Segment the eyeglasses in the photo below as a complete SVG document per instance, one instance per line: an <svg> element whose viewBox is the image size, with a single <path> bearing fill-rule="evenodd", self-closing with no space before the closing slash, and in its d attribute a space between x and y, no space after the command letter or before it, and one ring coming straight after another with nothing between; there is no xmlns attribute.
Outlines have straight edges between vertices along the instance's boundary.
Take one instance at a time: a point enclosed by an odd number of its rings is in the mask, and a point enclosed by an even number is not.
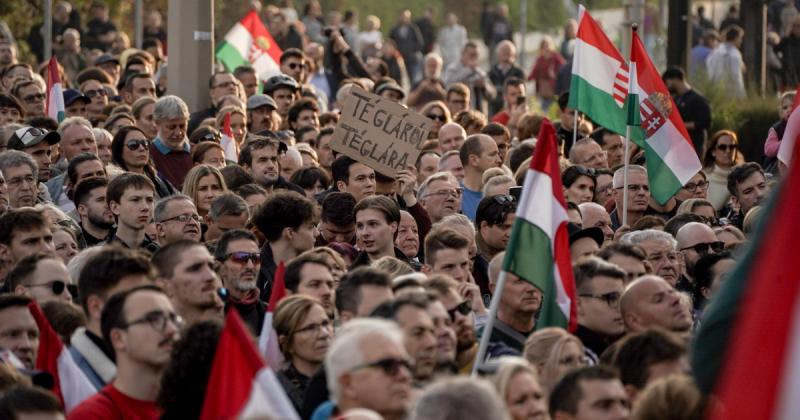
<svg viewBox="0 0 800 420"><path fill-rule="evenodd" d="M699 243L689 247L682 248L681 251L692 249L699 255L703 256L709 253L709 252L718 253L723 251L725 244L721 241L714 241L716 242L703 243Z"/></svg>
<svg viewBox="0 0 800 420"><path fill-rule="evenodd" d="M372 362L358 365L351 369L351 372L357 370L367 368L380 368L387 376L396 376L402 367L408 372L412 370L412 365L410 361L405 359L385 358Z"/></svg>
<svg viewBox="0 0 800 420"><path fill-rule="evenodd" d="M427 197L435 195L440 196L444 196L446 197L451 196L456 198L460 198L463 194L463 189L459 188L452 190L446 190L430 193L425 195L427 196L424 197Z"/></svg>
<svg viewBox="0 0 800 420"><path fill-rule="evenodd" d="M469 301L463 301L452 309L447 310L449 316L452 321L455 321L455 317L457 313L461 314L463 316L467 316L472 310L471 305Z"/></svg>
<svg viewBox="0 0 800 420"><path fill-rule="evenodd" d="M432 120L437 120L443 122L447 121L446 120L446 116L443 114L427 114L426 117Z"/></svg>
<svg viewBox="0 0 800 420"><path fill-rule="evenodd" d="M254 265L255 264L260 264L262 259L260 253L236 252L225 255L224 260L230 259L232 261L238 264L246 265L248 261L252 261Z"/></svg>
<svg viewBox="0 0 800 420"><path fill-rule="evenodd" d="M180 328L183 323L183 321L181 317L173 312L153 311L146 314L139 319L124 324L119 327L122 329L126 329L134 325L141 324L149 324L155 331L162 332L166 329L167 321L172 322L176 327Z"/></svg>
<svg viewBox="0 0 800 420"><path fill-rule="evenodd" d="M725 144L717 144L716 149L724 152L731 151L735 151L738 147L738 145L734 144L727 145Z"/></svg>
<svg viewBox="0 0 800 420"><path fill-rule="evenodd" d="M37 178L32 175L27 175L25 176L15 177L7 180L8 185L13 188L20 186L22 183L26 183L30 185L35 185L37 182Z"/></svg>
<svg viewBox="0 0 800 420"><path fill-rule="evenodd" d="M649 194L650 189L648 185L631 184L626 188L630 191L637 192L641 191L648 192ZM616 190L620 190L624 189L624 187L615 187Z"/></svg>
<svg viewBox="0 0 800 420"><path fill-rule="evenodd" d="M319 323L314 323L307 326L299 329L295 331L295 334L301 334L309 332L313 332L315 336L318 336L323 329L330 331L332 324L328 319L324 321Z"/></svg>
<svg viewBox="0 0 800 420"><path fill-rule="evenodd" d="M130 140L126 142L126 145L129 150L134 151L140 148L141 147L145 149L149 149L150 142L147 140Z"/></svg>
<svg viewBox="0 0 800 420"><path fill-rule="evenodd" d="M32 103L44 101L46 97L46 95L42 93L35 93L37 94L32 94L24 96L22 99L27 103Z"/></svg>
<svg viewBox="0 0 800 420"><path fill-rule="evenodd" d="M196 214L182 214L177 216L165 219L158 223L164 223L175 220L181 223L187 223L193 221L200 223L202 222L202 217Z"/></svg>
<svg viewBox="0 0 800 420"><path fill-rule="evenodd" d="M700 189L704 189L708 187L709 183L706 181L700 181L696 183L688 183L682 187L684 189L688 191L695 192L698 188Z"/></svg>
<svg viewBox="0 0 800 420"><path fill-rule="evenodd" d="M504 206L510 205L514 205L515 204L515 200L514 196L508 195L495 195L494 197L493 195L493 200L498 204Z"/></svg>
<svg viewBox="0 0 800 420"><path fill-rule="evenodd" d="M92 99L96 96L100 96L104 97L108 95L107 91L104 89L98 89L94 90L89 90L82 93L87 97L87 98Z"/></svg>
<svg viewBox="0 0 800 420"><path fill-rule="evenodd" d="M605 302L610 308L618 308L619 306L621 295L619 292L610 292L603 294L598 295L592 294L579 294L579 297L591 298L601 300Z"/></svg>
<svg viewBox="0 0 800 420"><path fill-rule="evenodd" d="M53 294L56 295L61 295L66 288L69 292L72 297L77 297L78 293L78 288L76 285L67 283L61 280L56 280L46 283L42 284L30 285L26 287L50 287Z"/></svg>

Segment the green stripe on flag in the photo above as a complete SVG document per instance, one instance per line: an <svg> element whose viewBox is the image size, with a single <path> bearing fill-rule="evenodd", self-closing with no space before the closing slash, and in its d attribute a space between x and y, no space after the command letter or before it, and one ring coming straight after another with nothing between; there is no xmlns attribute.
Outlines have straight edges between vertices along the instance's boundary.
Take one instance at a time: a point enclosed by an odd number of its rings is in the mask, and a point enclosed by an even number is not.
<svg viewBox="0 0 800 420"><path fill-rule="evenodd" d="M641 118L639 104L639 99L638 94L628 94L625 104L626 116L627 116L626 120L628 126L641 126Z"/></svg>
<svg viewBox="0 0 800 420"><path fill-rule="evenodd" d="M512 273L523 279L528 281L541 290L543 298L541 310L536 325L536 329L555 326L564 328L568 328L568 319L557 304L556 299L558 293L556 288L554 272L555 266L551 238L539 227L519 217L515 222L507 248L503 266L505 271Z"/></svg>
<svg viewBox="0 0 800 420"><path fill-rule="evenodd" d="M626 131L626 121L624 111L616 102L612 95L592 85L582 78L573 74L571 78L569 94L569 107L582 112L598 124L624 136Z"/></svg>
<svg viewBox="0 0 800 420"><path fill-rule="evenodd" d="M237 49L227 42L223 42L217 49L215 56L226 68L229 71L233 71L237 67L243 65L250 65L250 62L246 58L242 57Z"/></svg>

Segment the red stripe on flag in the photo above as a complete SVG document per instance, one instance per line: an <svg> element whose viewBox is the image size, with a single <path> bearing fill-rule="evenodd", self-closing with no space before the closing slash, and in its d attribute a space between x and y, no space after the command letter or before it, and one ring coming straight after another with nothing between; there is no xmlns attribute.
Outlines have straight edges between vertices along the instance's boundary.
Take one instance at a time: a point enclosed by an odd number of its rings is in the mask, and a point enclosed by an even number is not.
<svg viewBox="0 0 800 420"><path fill-rule="evenodd" d="M227 112L225 115L223 125L223 134L227 135L228 136L232 139L233 139L233 135L231 127L231 112Z"/></svg>
<svg viewBox="0 0 800 420"><path fill-rule="evenodd" d="M268 311L274 312L279 302L286 296L285 281L285 264L282 260L277 267L273 279L273 284L271 291L268 307Z"/></svg>
<svg viewBox="0 0 800 420"><path fill-rule="evenodd" d="M45 112L45 116L50 115L50 98L52 91L52 87L56 84L61 84L58 68L58 64L54 55L49 61L48 64L47 92L46 93L47 96L45 104L46 106Z"/></svg>
<svg viewBox="0 0 800 420"><path fill-rule="evenodd" d="M31 301L28 305L29 310L36 322L39 332L39 343L36 362L35 365L36 369L49 373L53 377L54 385L52 391L59 399L63 406L64 402L60 386L58 367L58 359L63 349L63 344L55 331L43 313L41 309L35 301Z"/></svg>
<svg viewBox="0 0 800 420"><path fill-rule="evenodd" d="M254 11L250 11L239 23L246 28L253 38L253 45L258 48L260 53L265 53L269 55L275 63L279 63L282 51L269 32L264 25L258 14Z"/></svg>

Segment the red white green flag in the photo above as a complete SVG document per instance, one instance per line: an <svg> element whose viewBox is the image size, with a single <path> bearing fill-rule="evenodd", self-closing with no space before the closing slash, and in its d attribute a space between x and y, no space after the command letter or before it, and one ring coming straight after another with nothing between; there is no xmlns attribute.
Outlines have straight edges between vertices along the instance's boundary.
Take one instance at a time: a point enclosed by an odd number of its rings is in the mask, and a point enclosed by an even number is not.
<svg viewBox="0 0 800 420"><path fill-rule="evenodd" d="M55 57L51 57L48 64L47 91L46 114L49 117L60 123L65 117L65 108L62 87L57 62Z"/></svg>
<svg viewBox="0 0 800 420"><path fill-rule="evenodd" d="M525 177L524 186L517 209L517 214L503 263L503 270L530 282L543 292L542 308L536 324L537 329L555 326L574 331L577 327L577 315L574 278L572 270L567 227L568 220L566 202L564 198L558 159L558 148L554 127L546 118L542 124L530 166Z"/></svg>
<svg viewBox="0 0 800 420"><path fill-rule="evenodd" d="M223 122L223 129L221 135L221 139L220 143L223 149L226 160L235 162L238 161L238 149L231 127L231 113L229 112L225 114Z"/></svg>
<svg viewBox="0 0 800 420"><path fill-rule="evenodd" d="M703 168L675 104L654 65L650 59L637 33L633 30L632 37L630 58L636 69L636 85L632 85L630 94L638 96L641 121L641 127L632 127L631 140L644 148L650 189L652 197L661 204L665 203L685 184Z"/></svg>
<svg viewBox="0 0 800 420"><path fill-rule="evenodd" d="M280 73L279 62L282 51L266 28L258 15L255 11L251 11L227 33L223 41L217 49L216 57L230 72L242 65L249 65L253 67L262 81Z"/></svg>

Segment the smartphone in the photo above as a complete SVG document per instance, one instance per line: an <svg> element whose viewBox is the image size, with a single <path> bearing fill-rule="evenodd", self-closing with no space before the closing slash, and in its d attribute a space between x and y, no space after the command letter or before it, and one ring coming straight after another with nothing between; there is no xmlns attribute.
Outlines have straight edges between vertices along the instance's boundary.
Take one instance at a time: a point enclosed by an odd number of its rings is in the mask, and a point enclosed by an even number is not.
<svg viewBox="0 0 800 420"><path fill-rule="evenodd" d="M526 103L527 98L524 96L519 96L517 99L517 105L522 105Z"/></svg>

